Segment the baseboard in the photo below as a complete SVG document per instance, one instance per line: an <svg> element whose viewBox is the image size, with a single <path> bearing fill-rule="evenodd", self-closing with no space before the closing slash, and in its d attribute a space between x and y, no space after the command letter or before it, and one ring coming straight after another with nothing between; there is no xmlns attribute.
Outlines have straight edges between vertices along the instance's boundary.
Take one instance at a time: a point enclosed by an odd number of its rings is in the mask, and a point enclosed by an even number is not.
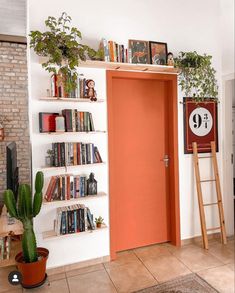
<svg viewBox="0 0 235 293"><path fill-rule="evenodd" d="M94 265L110 261L110 256L105 256L103 257L97 258L89 260L76 263L70 264L63 266L62 266L51 268L47 270L47 274L50 276L51 275L62 273L64 273L72 270L77 269Z"/></svg>
<svg viewBox="0 0 235 293"><path fill-rule="evenodd" d="M202 236L197 236L190 238L181 240L181 244L182 246L195 243L199 243L202 242ZM221 237L220 233L213 233L208 235L208 240L214 240L212 239L217 240L221 238ZM234 239L234 235L230 236L227 236L227 239L230 240Z"/></svg>

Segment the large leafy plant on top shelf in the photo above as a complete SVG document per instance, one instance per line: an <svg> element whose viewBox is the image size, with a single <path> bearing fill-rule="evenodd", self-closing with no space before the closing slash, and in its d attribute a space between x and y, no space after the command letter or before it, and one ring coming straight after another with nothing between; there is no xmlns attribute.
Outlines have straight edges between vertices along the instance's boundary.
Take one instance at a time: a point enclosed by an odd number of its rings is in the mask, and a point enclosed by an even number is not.
<svg viewBox="0 0 235 293"><path fill-rule="evenodd" d="M101 50L96 51L88 46L80 43L82 36L80 31L75 27L70 27L71 17L64 12L57 20L55 17L49 16L45 23L48 30L44 32L41 32L37 30L31 31L29 36L31 37L30 46L40 56L48 57L48 60L41 65L48 71L54 73L60 72L63 76L65 81L65 89L68 93L75 89L78 75L75 68L79 66L80 61L85 61L87 57L91 59L100 60L103 58Z"/></svg>
<svg viewBox="0 0 235 293"><path fill-rule="evenodd" d="M35 180L35 193L32 199L31 187L27 184L22 184L19 186L18 199L16 203L15 197L11 189L4 192L4 202L10 215L15 218L21 221L23 225L24 230L22 240L23 259L27 263L37 262L38 258L35 234L33 227L33 218L39 214L41 208L42 202L42 192L44 181L44 177L42 172L37 172Z"/></svg>
<svg viewBox="0 0 235 293"><path fill-rule="evenodd" d="M211 63L212 56L206 54L200 55L195 51L193 52L180 52L179 56L175 60L175 65L179 70L179 84L186 97L190 97L197 102L206 101L208 98L217 101L218 91L217 81L215 76L216 72Z"/></svg>

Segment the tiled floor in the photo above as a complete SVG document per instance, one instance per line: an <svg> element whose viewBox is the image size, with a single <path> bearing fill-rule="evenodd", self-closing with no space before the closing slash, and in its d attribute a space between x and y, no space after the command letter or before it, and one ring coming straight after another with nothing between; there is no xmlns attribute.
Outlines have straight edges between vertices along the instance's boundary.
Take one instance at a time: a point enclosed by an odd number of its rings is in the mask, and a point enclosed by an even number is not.
<svg viewBox="0 0 235 293"><path fill-rule="evenodd" d="M203 250L199 244L194 244L186 245L181 248L177 248L168 244L155 245L119 253L116 261L73 270L68 272L49 275L49 280L43 287L32 290L25 290L25 292L46 293L105 293L130 292L155 285L190 273L195 272L209 283L220 292L225 293L231 293L235 292L234 285L234 240L230 240L227 246L221 245L216 239L210 242L209 251ZM11 268L0 269L0 293L4 292L15 293L22 292L21 288L16 289L8 283L7 276Z"/></svg>

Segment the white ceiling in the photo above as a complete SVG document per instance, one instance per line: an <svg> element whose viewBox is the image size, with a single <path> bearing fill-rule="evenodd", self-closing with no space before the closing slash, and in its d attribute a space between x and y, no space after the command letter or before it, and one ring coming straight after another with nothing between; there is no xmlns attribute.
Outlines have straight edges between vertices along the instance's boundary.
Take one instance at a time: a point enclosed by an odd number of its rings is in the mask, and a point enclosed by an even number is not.
<svg viewBox="0 0 235 293"><path fill-rule="evenodd" d="M0 34L12 35L21 36L26 36L26 1L28 0L0 0Z"/></svg>

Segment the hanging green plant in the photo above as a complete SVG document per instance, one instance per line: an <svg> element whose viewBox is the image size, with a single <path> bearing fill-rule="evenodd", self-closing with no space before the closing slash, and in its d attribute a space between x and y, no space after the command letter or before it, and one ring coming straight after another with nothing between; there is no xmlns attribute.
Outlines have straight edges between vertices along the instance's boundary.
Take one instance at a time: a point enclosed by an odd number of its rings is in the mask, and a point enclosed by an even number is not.
<svg viewBox="0 0 235 293"><path fill-rule="evenodd" d="M218 99L218 88L217 81L215 77L216 72L211 63L212 56L206 54L200 55L195 51L193 52L180 52L178 58L175 58L175 65L179 70L179 84L186 97L192 97L196 102L204 101L209 98L216 100Z"/></svg>
<svg viewBox="0 0 235 293"><path fill-rule="evenodd" d="M81 32L75 27L70 27L71 17L64 12L57 20L55 17L49 16L45 23L48 30L44 32L37 31L31 31L29 35L31 37L30 46L40 56L49 57L48 61L44 62L42 65L48 72L52 72L56 74L59 72L63 74L65 78L65 89L69 94L74 88L75 90L78 76L76 69L79 65L80 61L85 61L87 57L93 60L103 60L103 52L99 50L97 51L86 45L80 43L82 36Z"/></svg>

